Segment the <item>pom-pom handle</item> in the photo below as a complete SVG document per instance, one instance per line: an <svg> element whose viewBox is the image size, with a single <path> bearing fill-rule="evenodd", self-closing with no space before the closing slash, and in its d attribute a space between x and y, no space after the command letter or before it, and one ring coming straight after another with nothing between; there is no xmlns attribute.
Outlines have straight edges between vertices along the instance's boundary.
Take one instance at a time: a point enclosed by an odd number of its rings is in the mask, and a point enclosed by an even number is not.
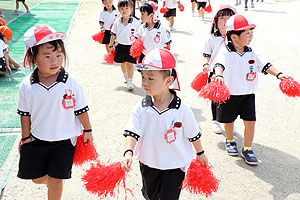
<svg viewBox="0 0 300 200"><path fill-rule="evenodd" d="M198 74L194 79L191 84L191 87L198 92L200 91L202 87L203 87L207 84L208 78L208 73L206 73L202 72Z"/></svg>
<svg viewBox="0 0 300 200"><path fill-rule="evenodd" d="M100 32L95 34L92 36L92 38L93 40L102 44L104 36L104 32Z"/></svg>

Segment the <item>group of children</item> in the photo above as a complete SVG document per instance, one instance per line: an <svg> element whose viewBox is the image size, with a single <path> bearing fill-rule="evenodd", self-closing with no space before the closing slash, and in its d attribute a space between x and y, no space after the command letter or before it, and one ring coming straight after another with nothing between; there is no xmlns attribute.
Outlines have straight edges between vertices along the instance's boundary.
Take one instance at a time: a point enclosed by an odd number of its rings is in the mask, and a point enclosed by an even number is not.
<svg viewBox="0 0 300 200"><path fill-rule="evenodd" d="M186 168L193 158L193 146L196 152L195 156L205 168L209 164L200 140L202 133L189 106L178 96L175 90L180 91L179 79L176 60L173 54L164 47L169 47L171 40L166 31L161 25L156 14L156 6L154 2L148 2L140 7L141 18L144 23L141 27L139 22L131 16L133 5L130 0L120 0L118 4L119 16L112 4L112 0L104 0L105 9L100 17L101 31L105 32L106 36L107 52L115 50L116 54L115 61L121 63L121 68L128 85L131 90L133 67L137 60L129 55L130 44L137 38L143 38L145 50L136 67L141 76L142 86L146 93L146 97L137 102L125 127L125 145L124 158L121 163L124 171L128 170L132 164L134 154L139 161L143 187L142 192L145 199L178 199L181 191L180 187L185 176ZM64 67L66 55L63 41L65 34L46 26L36 26L31 28L25 33L24 40L26 47L24 67L29 67L33 68L33 73L24 79L20 86L18 102L18 113L21 117L22 134L18 177L25 179L30 179L35 183L48 185L48 199L60 199L62 194L62 179L70 179L74 152L77 136L83 128L85 142L93 142L92 129L88 114L88 105L82 88L75 79L66 72ZM254 166L258 162L251 148L254 134L255 118L255 92L257 88L257 72L274 75L279 79L291 78L277 70L270 63L263 60L248 46L252 39L255 26L249 19L236 13L235 9L230 6L221 6L214 19L210 37L205 45L203 72L210 73L210 79L227 84L231 94L230 99L221 105L212 104L213 120L224 124L226 137L226 149L229 155L237 155L238 151L236 143L233 138L233 125L238 115L244 120L245 129L244 136L245 140L242 155L247 163Z"/></svg>

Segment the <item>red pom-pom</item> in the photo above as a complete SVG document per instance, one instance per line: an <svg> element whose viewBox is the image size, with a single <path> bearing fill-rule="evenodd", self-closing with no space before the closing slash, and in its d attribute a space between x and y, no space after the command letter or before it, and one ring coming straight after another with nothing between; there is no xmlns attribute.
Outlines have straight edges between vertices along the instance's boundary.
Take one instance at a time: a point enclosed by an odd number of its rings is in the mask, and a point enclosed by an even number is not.
<svg viewBox="0 0 300 200"><path fill-rule="evenodd" d="M130 189L126 189L125 182L126 176L128 172L124 172L121 167L121 163L119 162L113 163L108 165L104 165L99 162L95 164L92 164L90 169L86 170L86 174L82 176L82 180L87 191L88 191L93 194L97 194L100 199L106 198L109 194L112 197L116 195L116 191L117 193L119 192L119 188L121 181L123 181L123 185L125 190L125 192Z"/></svg>
<svg viewBox="0 0 300 200"><path fill-rule="evenodd" d="M292 80L294 79L282 79L279 85L281 91L285 94L290 97L295 97L300 96L300 83L297 83L299 82Z"/></svg>
<svg viewBox="0 0 300 200"><path fill-rule="evenodd" d="M206 197L211 196L213 192L217 192L219 185L220 181L215 177L212 171L212 166L204 167L201 164L199 160L193 159L187 171L184 181L183 180L182 188L187 190L188 191L193 194L198 194L203 195Z"/></svg>
<svg viewBox="0 0 300 200"><path fill-rule="evenodd" d="M104 55L104 60L105 60L107 64L113 64L114 63L115 51L111 51L111 53L108 53Z"/></svg>
<svg viewBox="0 0 300 200"><path fill-rule="evenodd" d="M104 36L104 32L100 32L95 34L92 36L92 38L93 40L102 44Z"/></svg>
<svg viewBox="0 0 300 200"><path fill-rule="evenodd" d="M223 103L230 98L230 92L226 85L223 83L221 83L216 81L212 81L203 87L202 88L199 93L199 97L205 98L220 104Z"/></svg>
<svg viewBox="0 0 300 200"><path fill-rule="evenodd" d="M184 11L184 7L183 4L179 3L178 2L178 7L181 12Z"/></svg>
<svg viewBox="0 0 300 200"><path fill-rule="evenodd" d="M75 151L73 160L73 164L77 166L89 161L98 160L96 159L100 156L99 155L96 150L94 144L89 142L89 141L86 143L84 143L84 138L83 134L77 137L77 142L75 147Z"/></svg>
<svg viewBox="0 0 300 200"><path fill-rule="evenodd" d="M205 11L209 13L213 12L212 11L212 8L210 4L208 6L204 8L204 12Z"/></svg>
<svg viewBox="0 0 300 200"><path fill-rule="evenodd" d="M130 55L135 58L138 58L141 54L145 48L143 44L143 43L142 39L135 39L130 49Z"/></svg>
<svg viewBox="0 0 300 200"><path fill-rule="evenodd" d="M206 85L208 80L208 73L204 73L202 72L198 74L194 79L191 84L191 87L198 92L200 91L202 87Z"/></svg>
<svg viewBox="0 0 300 200"><path fill-rule="evenodd" d="M170 10L166 7L162 7L160 10L160 13L165 13L169 11Z"/></svg>

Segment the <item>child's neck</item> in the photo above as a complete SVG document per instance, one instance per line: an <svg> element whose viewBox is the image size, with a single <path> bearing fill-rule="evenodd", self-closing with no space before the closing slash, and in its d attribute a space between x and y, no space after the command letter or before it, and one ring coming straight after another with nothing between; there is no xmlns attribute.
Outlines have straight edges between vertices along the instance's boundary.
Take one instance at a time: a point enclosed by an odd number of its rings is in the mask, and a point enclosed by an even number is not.
<svg viewBox="0 0 300 200"><path fill-rule="evenodd" d="M106 9L106 11L112 11L113 10L111 6L110 8L105 7Z"/></svg>
<svg viewBox="0 0 300 200"><path fill-rule="evenodd" d="M146 22L147 26L147 28L153 28L155 24L155 22L154 24L151 20L151 22Z"/></svg>
<svg viewBox="0 0 300 200"><path fill-rule="evenodd" d="M56 74L52 75L48 75L40 73L40 71L38 71L38 73L39 81L44 84L44 85L48 87L49 86L53 84L55 82L56 82L57 79L60 72L59 70Z"/></svg>
<svg viewBox="0 0 300 200"><path fill-rule="evenodd" d="M153 104L157 109L161 111L167 109L165 108L169 108L168 107L171 102L173 98L173 96L170 92L169 89L166 89L166 90L159 94L154 96L152 96L152 100Z"/></svg>
<svg viewBox="0 0 300 200"><path fill-rule="evenodd" d="M129 22L130 16L126 17L122 16L122 23L124 24L128 24Z"/></svg>
<svg viewBox="0 0 300 200"><path fill-rule="evenodd" d="M242 46L233 41L232 40L232 44L238 53L240 53L240 54L244 52L244 46Z"/></svg>

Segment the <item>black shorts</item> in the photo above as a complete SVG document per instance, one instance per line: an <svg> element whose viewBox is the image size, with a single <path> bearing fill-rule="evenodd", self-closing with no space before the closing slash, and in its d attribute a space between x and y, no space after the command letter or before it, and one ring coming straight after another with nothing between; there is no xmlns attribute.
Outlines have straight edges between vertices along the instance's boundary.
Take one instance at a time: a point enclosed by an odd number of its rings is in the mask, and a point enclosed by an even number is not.
<svg viewBox="0 0 300 200"><path fill-rule="evenodd" d="M217 121L221 123L229 123L234 122L236 118L240 115L240 118L247 121L256 121L255 100L255 94L249 94L245 95L231 95L229 100L226 101L226 103L222 103L217 109L216 116L217 114Z"/></svg>
<svg viewBox="0 0 300 200"><path fill-rule="evenodd" d="M200 10L200 8L205 8L206 4L206 2L197 2L197 10Z"/></svg>
<svg viewBox="0 0 300 200"><path fill-rule="evenodd" d="M0 57L0 72L6 72L6 63L4 57Z"/></svg>
<svg viewBox="0 0 300 200"><path fill-rule="evenodd" d="M74 152L75 148L71 143L70 139L59 141L49 142L36 139L34 141L21 145L20 150L20 155L18 177L22 179L34 179L42 177L47 175L53 178L62 179L67 179L71 178L71 173L73 162Z"/></svg>
<svg viewBox="0 0 300 200"><path fill-rule="evenodd" d="M181 169L177 168L178 169L163 170L152 168L148 167L150 166L145 165L140 162L140 170L141 172L143 185L142 192L145 199L158 200L159 199L163 200L168 199L172 200L179 199L181 188L182 181L184 180L185 174Z"/></svg>
<svg viewBox="0 0 300 200"><path fill-rule="evenodd" d="M129 62L135 64L136 64L136 58L134 58L131 56L130 55L130 49L131 45L126 45L118 44L115 48L115 56L114 61L117 63Z"/></svg>
<svg viewBox="0 0 300 200"><path fill-rule="evenodd" d="M19 2L23 2L24 4L25 0L16 0Z"/></svg>
<svg viewBox="0 0 300 200"><path fill-rule="evenodd" d="M172 16L176 17L176 8L171 8L173 9L170 9L162 16L168 18Z"/></svg>
<svg viewBox="0 0 300 200"><path fill-rule="evenodd" d="M110 42L111 35L111 31L109 30L105 30L103 39L102 44L109 44Z"/></svg>
<svg viewBox="0 0 300 200"><path fill-rule="evenodd" d="M197 1L195 0L191 0L191 2L193 2L197 3Z"/></svg>

